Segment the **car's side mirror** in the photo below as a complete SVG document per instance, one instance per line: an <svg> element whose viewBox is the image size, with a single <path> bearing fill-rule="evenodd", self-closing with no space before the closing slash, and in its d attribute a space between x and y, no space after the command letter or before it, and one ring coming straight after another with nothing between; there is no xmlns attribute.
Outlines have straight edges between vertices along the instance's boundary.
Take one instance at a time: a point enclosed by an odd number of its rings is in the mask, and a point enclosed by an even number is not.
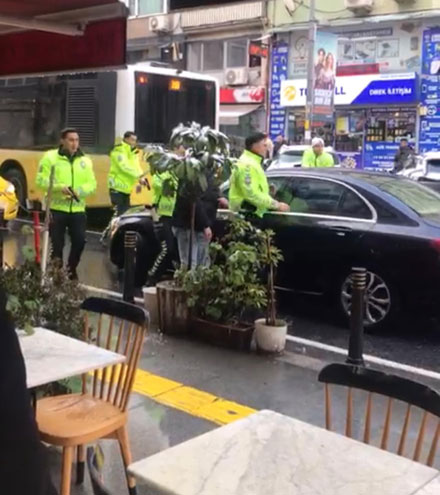
<svg viewBox="0 0 440 495"><path fill-rule="evenodd" d="M267 170L267 168L271 165L272 161L272 159L264 159L262 165L263 165L263 169L266 170Z"/></svg>

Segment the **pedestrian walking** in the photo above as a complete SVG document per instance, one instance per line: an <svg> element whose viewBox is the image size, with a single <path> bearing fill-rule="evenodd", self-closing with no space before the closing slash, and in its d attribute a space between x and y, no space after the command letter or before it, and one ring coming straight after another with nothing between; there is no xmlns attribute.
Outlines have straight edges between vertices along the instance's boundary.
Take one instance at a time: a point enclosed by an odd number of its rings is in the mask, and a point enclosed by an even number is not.
<svg viewBox="0 0 440 495"><path fill-rule="evenodd" d="M52 257L63 267L63 254L66 230L70 236L71 248L67 264L69 276L72 280L78 280L77 269L86 241L86 229L85 198L96 191L96 182L91 159L82 152L79 145L80 141L78 131L72 128L66 128L61 133L60 147L46 152L40 162L36 180L36 186L47 194L49 190L51 170L54 166L52 196L50 206L50 235L52 246Z"/></svg>
<svg viewBox="0 0 440 495"><path fill-rule="evenodd" d="M330 153L325 152L324 147L324 141L322 138L316 137L312 139L311 148L304 151L302 158L302 167L334 167L334 159Z"/></svg>
<svg viewBox="0 0 440 495"><path fill-rule="evenodd" d="M400 141L400 146L396 153L394 158L394 162L393 173L396 173L406 168L410 168L415 165L415 153L413 149L409 144L407 138L402 138Z"/></svg>
<svg viewBox="0 0 440 495"><path fill-rule="evenodd" d="M269 210L283 211L285 212L290 210L289 206L284 203L276 201L270 194L268 182L263 169L263 161L266 154L267 146L266 142L267 136L263 133L257 133L246 138L245 144L246 148L234 167L230 180L229 202L231 210L236 211L243 209L251 212L258 217L262 217Z"/></svg>

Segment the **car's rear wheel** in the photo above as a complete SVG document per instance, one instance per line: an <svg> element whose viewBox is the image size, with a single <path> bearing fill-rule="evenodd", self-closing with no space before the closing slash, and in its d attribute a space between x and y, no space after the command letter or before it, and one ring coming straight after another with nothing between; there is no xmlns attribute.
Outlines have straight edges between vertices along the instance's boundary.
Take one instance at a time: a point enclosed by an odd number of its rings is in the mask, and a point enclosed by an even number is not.
<svg viewBox="0 0 440 495"><path fill-rule="evenodd" d="M364 302L365 308L364 326L366 331L377 331L390 326L395 320L398 310L398 295L392 284L382 275L374 271L368 270ZM339 296L341 309L346 318L350 318L352 303L352 282L351 273L344 277L339 290Z"/></svg>

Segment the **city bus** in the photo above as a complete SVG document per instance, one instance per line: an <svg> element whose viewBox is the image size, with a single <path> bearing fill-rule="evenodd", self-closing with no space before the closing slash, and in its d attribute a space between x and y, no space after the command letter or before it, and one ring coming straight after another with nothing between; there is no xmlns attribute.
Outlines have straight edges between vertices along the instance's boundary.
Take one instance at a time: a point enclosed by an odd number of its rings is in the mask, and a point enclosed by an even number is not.
<svg viewBox="0 0 440 495"><path fill-rule="evenodd" d="M132 130L137 134L140 145L155 143L166 144L174 127L180 123L196 122L218 128L219 93L217 80L205 75L167 68L144 62L128 66L127 69L8 79L0 79L0 175L13 184L21 205L25 204L26 200L41 200L41 193L35 188L35 177L40 159L45 151L58 146L60 130L65 127L74 127L79 131L82 150L91 156L98 185L96 193L88 201L88 207L108 207L110 203L107 185L107 176L109 168L109 152L125 131ZM151 200L150 192L145 188L141 193L133 191L132 205L148 204ZM147 166L140 152L143 170L147 171Z"/></svg>

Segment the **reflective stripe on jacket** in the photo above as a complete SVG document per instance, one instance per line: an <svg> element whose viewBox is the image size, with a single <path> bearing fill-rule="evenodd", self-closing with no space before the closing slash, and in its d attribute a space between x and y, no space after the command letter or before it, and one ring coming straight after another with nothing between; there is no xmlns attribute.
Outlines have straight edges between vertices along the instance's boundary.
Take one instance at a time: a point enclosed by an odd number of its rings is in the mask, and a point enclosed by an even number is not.
<svg viewBox="0 0 440 495"><path fill-rule="evenodd" d="M231 210L235 211L239 211L245 202L255 207L255 214L261 218L267 210L277 209L277 202L269 195L269 185L262 166L262 157L250 151L245 150L237 162L233 170L230 180L229 202Z"/></svg>
<svg viewBox="0 0 440 495"><path fill-rule="evenodd" d="M123 141L119 144L115 145L110 154L110 169L108 177L108 188L126 194L131 194L133 188L143 173L140 162L138 149L133 150L131 146Z"/></svg>
<svg viewBox="0 0 440 495"><path fill-rule="evenodd" d="M80 150L72 157L68 157L61 149L55 149L46 152L40 162L38 172L36 178L36 187L47 193L49 188L51 169L54 165L54 177L50 209L71 213L84 212L86 204L84 199L96 191L96 182L91 159L83 154ZM62 191L65 187L70 187L75 191L79 198L79 202L65 195Z"/></svg>

